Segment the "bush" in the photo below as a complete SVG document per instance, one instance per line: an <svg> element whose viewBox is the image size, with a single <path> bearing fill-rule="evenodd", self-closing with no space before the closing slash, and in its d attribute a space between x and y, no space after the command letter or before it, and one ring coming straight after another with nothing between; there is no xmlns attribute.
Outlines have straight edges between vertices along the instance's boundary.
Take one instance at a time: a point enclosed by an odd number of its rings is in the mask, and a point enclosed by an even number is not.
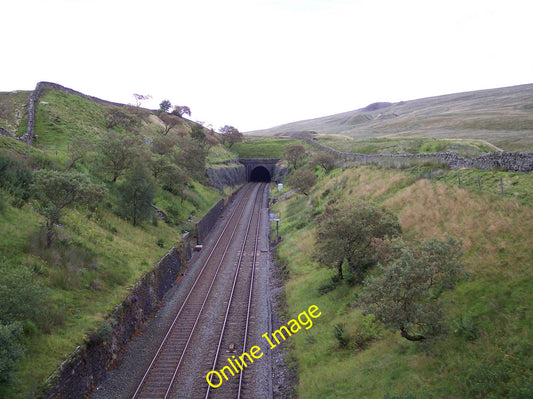
<svg viewBox="0 0 533 399"><path fill-rule="evenodd" d="M22 323L14 323L5 325L0 323L0 382L4 382L9 381L11 372L14 367L15 362L18 358L22 357L24 353L24 349L20 342L20 337L22 333Z"/></svg>
<svg viewBox="0 0 533 399"><path fill-rule="evenodd" d="M0 152L0 187L4 188L20 200L25 201L30 198L30 186L33 180L33 176L29 166L23 159L20 159L12 155Z"/></svg>
<svg viewBox="0 0 533 399"><path fill-rule="evenodd" d="M348 333L346 332L344 324L341 323L334 326L334 335L338 343L340 348L346 348L348 345L350 341L350 337Z"/></svg>
<svg viewBox="0 0 533 399"><path fill-rule="evenodd" d="M46 291L34 277L32 273L22 266L9 264L5 258L0 258L0 274L1 278L0 291L0 323L7 324L26 321L27 320L38 321L40 315L43 311L43 304L46 303Z"/></svg>

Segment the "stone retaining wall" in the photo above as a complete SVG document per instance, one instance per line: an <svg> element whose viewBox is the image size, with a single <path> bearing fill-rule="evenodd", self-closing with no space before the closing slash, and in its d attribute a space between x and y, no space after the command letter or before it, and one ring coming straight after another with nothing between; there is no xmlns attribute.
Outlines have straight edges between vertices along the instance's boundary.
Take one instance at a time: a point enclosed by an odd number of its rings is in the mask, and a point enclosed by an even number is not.
<svg viewBox="0 0 533 399"><path fill-rule="evenodd" d="M233 202L233 201L240 190L237 190L229 197L226 200L222 199L217 202L210 210L206 215L196 223L196 234L197 244L203 244L209 234L228 205Z"/></svg>
<svg viewBox="0 0 533 399"><path fill-rule="evenodd" d="M186 242L181 245L173 247L168 253L155 264L152 271L147 273L133 288L130 295L108 315L97 331L91 332L83 344L78 347L58 368L48 379L39 397L44 398L82 398L89 394L106 376L108 368L114 364L120 362L124 347L129 343L134 334L157 308L166 292L170 289L186 264Z"/></svg>
<svg viewBox="0 0 533 399"><path fill-rule="evenodd" d="M238 160L236 159L225 163L223 167L215 168L207 168L206 173L210 181L210 185L220 190L221 190L225 187L234 187L247 183L246 169L244 165L240 164Z"/></svg>

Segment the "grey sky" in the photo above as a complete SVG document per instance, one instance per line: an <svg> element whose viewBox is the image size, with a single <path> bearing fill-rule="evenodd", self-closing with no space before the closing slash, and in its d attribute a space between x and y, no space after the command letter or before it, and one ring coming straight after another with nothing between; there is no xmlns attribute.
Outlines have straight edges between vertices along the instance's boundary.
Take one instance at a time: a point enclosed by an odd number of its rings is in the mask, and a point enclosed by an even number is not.
<svg viewBox="0 0 533 399"><path fill-rule="evenodd" d="M471 90L532 83L533 55L531 50L533 3L529 0L449 0L445 1L411 0L169 0L165 1L109 0L1 0L2 72L0 76L0 91L32 89L39 80L52 81L97 97L120 102L133 102L133 93L152 94L153 101L145 106L156 108L163 98L191 108L193 120L199 120L218 128L226 123L243 131L270 127L283 123L356 109L377 101L398 101Z"/></svg>

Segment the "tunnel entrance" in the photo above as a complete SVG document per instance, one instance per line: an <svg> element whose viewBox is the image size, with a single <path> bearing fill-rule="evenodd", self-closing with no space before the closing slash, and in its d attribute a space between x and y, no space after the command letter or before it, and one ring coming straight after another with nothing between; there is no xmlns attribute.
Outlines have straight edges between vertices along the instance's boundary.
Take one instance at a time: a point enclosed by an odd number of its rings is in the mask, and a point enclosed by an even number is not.
<svg viewBox="0 0 533 399"><path fill-rule="evenodd" d="M253 182L269 182L271 181L271 177L270 173L267 168L266 168L262 166L256 166L251 172L250 177L250 181Z"/></svg>

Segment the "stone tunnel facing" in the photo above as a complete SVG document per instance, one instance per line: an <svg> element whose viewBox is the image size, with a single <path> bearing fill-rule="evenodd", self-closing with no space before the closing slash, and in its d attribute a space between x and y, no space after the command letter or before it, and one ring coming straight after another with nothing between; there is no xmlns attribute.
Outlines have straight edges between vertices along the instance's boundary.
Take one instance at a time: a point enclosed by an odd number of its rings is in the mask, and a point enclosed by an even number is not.
<svg viewBox="0 0 533 399"><path fill-rule="evenodd" d="M250 177L250 181L253 182L271 182L271 176L269 172L265 167L261 166L256 166L251 172Z"/></svg>

